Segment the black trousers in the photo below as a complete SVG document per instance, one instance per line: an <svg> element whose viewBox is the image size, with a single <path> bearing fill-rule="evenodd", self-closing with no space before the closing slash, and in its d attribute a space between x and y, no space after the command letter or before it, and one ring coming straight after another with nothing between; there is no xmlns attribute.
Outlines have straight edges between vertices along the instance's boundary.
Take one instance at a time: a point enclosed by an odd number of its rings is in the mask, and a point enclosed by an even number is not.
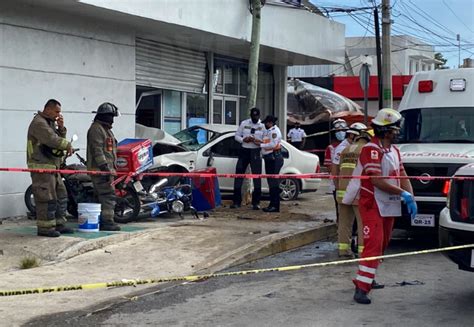
<svg viewBox="0 0 474 327"><path fill-rule="evenodd" d="M265 170L266 174L279 174L280 170L283 165L283 158L281 154L272 154L264 156ZM272 178L268 178L267 181L269 186L270 196L270 200L269 207L273 207L279 210L280 208L280 189L279 185L280 183L280 179Z"/></svg>
<svg viewBox="0 0 474 327"><path fill-rule="evenodd" d="M238 161L236 167L236 174L244 174L249 164L250 164L252 174L262 174L262 163L261 152L260 148L254 149L241 148L239 155ZM243 178L234 178L234 187L233 204L240 205L242 201L242 190ZM253 183L254 189L252 195L252 205L257 205L260 203L261 193L261 178L257 178L253 179Z"/></svg>
<svg viewBox="0 0 474 327"><path fill-rule="evenodd" d="M292 145L298 149L301 149L302 147L302 141L300 142L291 142L291 146Z"/></svg>

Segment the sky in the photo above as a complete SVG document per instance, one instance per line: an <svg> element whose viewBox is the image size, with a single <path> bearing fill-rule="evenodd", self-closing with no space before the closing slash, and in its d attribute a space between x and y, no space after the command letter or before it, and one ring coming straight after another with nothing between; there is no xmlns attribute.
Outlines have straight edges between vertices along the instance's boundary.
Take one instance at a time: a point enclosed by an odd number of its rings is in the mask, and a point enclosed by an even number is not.
<svg viewBox="0 0 474 327"><path fill-rule="evenodd" d="M392 18L394 22L392 26L392 35L408 34L419 38L435 46L436 52L441 52L448 61L446 65L452 68L458 67L459 48L456 34L460 34L461 44L461 65L464 58L474 59L474 0L390 0L392 8ZM351 14L330 12L328 17L346 25L346 36L374 36L373 14L370 9L365 11L358 11ZM331 10L333 8L372 7L374 1L379 5L382 0L310 0L319 8Z"/></svg>

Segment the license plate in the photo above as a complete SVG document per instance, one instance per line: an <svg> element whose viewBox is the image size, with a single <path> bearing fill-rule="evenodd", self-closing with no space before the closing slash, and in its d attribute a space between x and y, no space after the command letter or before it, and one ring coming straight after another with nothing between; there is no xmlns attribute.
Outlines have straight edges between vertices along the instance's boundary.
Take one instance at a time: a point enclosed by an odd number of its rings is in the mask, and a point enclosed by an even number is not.
<svg viewBox="0 0 474 327"><path fill-rule="evenodd" d="M143 190L144 189L140 181L137 181L133 183L134 188L136 192L139 192Z"/></svg>
<svg viewBox="0 0 474 327"><path fill-rule="evenodd" d="M474 268L474 249L472 250L471 251L471 268Z"/></svg>
<svg viewBox="0 0 474 327"><path fill-rule="evenodd" d="M435 215L433 214L417 214L414 219L413 217L411 220L411 225L414 226L433 227L435 227Z"/></svg>

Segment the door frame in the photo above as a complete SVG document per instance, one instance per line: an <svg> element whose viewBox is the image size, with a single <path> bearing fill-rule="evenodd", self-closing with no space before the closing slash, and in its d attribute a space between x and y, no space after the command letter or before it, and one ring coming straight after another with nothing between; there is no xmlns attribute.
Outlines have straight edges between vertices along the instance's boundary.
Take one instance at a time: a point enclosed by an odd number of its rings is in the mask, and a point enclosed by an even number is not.
<svg viewBox="0 0 474 327"><path fill-rule="evenodd" d="M222 120L221 124L225 124L225 102L228 101L234 101L236 104L236 124L234 125L238 126L240 123L240 116L239 118L240 113L239 111L240 97L236 96L226 95L215 95L214 93L213 97L213 101L216 100L221 100L222 104L220 109ZM213 104L213 111L211 115L209 116L212 118L212 122L210 123L214 124L213 117L214 112L216 109Z"/></svg>

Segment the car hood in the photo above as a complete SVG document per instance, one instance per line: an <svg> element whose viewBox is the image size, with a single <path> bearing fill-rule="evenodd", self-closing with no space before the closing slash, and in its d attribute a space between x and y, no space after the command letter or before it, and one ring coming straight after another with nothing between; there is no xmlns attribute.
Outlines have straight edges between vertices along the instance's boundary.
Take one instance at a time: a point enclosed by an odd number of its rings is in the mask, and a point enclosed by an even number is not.
<svg viewBox="0 0 474 327"><path fill-rule="evenodd" d="M402 144L398 145L404 162L421 163L425 162L442 163L469 163L474 162L474 144L463 144L441 143L434 144Z"/></svg>
<svg viewBox="0 0 474 327"><path fill-rule="evenodd" d="M136 138L141 138L148 139L152 140L153 145L158 142L168 144L172 144L176 145L180 144L180 140L179 140L172 135L160 129L152 127L148 127L140 124L135 124L135 134Z"/></svg>

